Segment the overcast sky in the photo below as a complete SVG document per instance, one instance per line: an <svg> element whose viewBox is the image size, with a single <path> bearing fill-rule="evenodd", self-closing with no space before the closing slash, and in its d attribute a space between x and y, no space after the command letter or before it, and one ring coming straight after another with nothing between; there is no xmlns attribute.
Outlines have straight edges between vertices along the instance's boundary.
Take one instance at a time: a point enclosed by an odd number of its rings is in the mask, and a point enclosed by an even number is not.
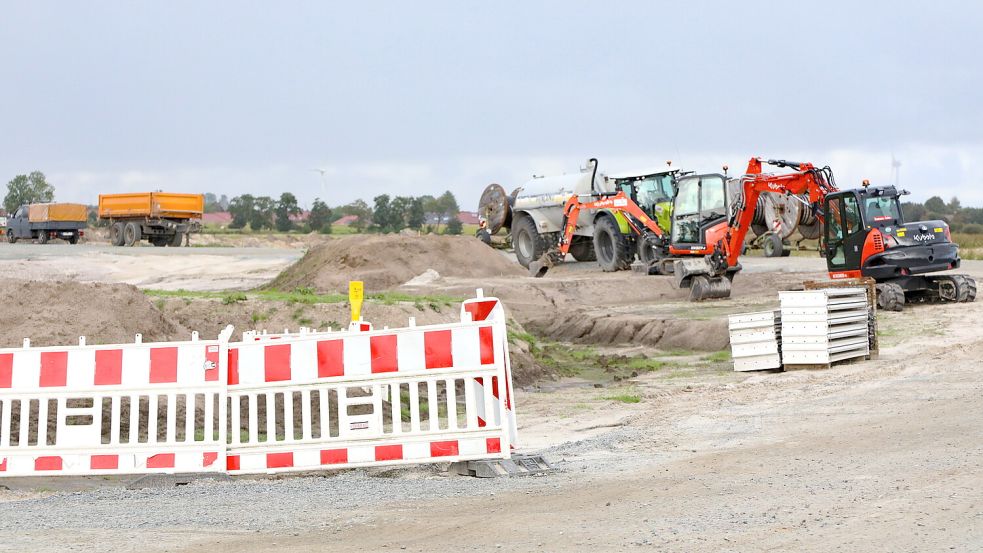
<svg viewBox="0 0 983 553"><path fill-rule="evenodd" d="M334 205L383 193L413 195L453 190L464 209L473 209L484 185L497 181L510 190L534 174L573 172L592 155L610 172L672 161L684 168L708 173L727 163L739 173L752 155L798 159L832 165L841 188L858 185L863 178L892 183L891 156L901 160L900 183L918 198L959 195L964 204L983 205L983 109L983 5L979 2L479 2L168 2L2 2L0 17L0 183L37 168L47 174L60 200L94 203L99 192L152 189L270 195L293 190L305 205L323 192L318 168L325 168L325 200Z"/></svg>

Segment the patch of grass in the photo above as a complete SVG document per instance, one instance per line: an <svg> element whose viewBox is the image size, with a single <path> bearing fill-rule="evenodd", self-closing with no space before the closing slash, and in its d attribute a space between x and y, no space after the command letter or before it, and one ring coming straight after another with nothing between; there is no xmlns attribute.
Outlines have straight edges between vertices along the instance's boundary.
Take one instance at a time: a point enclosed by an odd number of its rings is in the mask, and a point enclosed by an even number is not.
<svg viewBox="0 0 983 553"><path fill-rule="evenodd" d="M669 365L669 362L642 357L629 358L626 365L629 369L641 371L654 371L659 370Z"/></svg>
<svg viewBox="0 0 983 553"><path fill-rule="evenodd" d="M517 331L512 328L507 328L507 339L511 342L521 341L529 344L531 348L535 349L538 345L538 341L536 337L526 332Z"/></svg>
<svg viewBox="0 0 983 553"><path fill-rule="evenodd" d="M232 293L228 293L222 296L222 301L221 299L223 305L228 305L248 300L246 294L239 292L234 292Z"/></svg>
<svg viewBox="0 0 983 553"><path fill-rule="evenodd" d="M156 300L155 305L158 310L159 311L163 312L165 307L166 302L163 298L159 298L161 299Z"/></svg>
<svg viewBox="0 0 983 553"><path fill-rule="evenodd" d="M265 321L269 319L269 315L266 313L256 312L251 313L251 319L253 323L257 323Z"/></svg>
<svg viewBox="0 0 983 553"><path fill-rule="evenodd" d="M726 350L721 350L710 354L703 357L703 360L716 363L721 363L730 361L731 357L730 351Z"/></svg>
<svg viewBox="0 0 983 553"><path fill-rule="evenodd" d="M636 404L641 402L641 396L636 394L622 393L603 397L603 399L613 401L629 404Z"/></svg>

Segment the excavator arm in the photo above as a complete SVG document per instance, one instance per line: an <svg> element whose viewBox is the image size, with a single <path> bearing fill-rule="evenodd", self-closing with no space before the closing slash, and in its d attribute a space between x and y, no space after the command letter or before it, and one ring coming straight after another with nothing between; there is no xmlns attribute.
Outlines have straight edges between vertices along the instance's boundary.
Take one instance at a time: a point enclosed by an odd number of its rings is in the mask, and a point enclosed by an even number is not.
<svg viewBox="0 0 983 553"><path fill-rule="evenodd" d="M747 233L751 225L759 197L763 193L769 193L799 196L808 195L809 208L816 210L815 216L823 223L824 215L819 207L826 195L837 190L831 171L828 167L819 169L810 163L779 160L763 160L759 158L751 158L742 181L742 198L730 218L728 230L722 243L718 244L714 257L718 266L726 262L726 267L714 267L719 270L735 266L742 251ZM782 174L770 174L762 172L765 164L777 167L793 169L793 172Z"/></svg>

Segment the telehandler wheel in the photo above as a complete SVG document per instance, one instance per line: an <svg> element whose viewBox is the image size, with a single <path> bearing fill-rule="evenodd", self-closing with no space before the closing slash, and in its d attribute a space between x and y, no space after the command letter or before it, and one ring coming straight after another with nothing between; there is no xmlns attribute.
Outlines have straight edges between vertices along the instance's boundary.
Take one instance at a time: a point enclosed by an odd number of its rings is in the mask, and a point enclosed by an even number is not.
<svg viewBox="0 0 983 553"><path fill-rule="evenodd" d="M891 282L879 283L876 285L877 295L877 301L878 309L889 311L895 311L899 312L903 310L905 299L904 291L899 284Z"/></svg>
<svg viewBox="0 0 983 553"><path fill-rule="evenodd" d="M181 247L185 236L185 233L177 232L171 239L169 245L172 247Z"/></svg>
<svg viewBox="0 0 983 553"><path fill-rule="evenodd" d="M606 272L625 270L629 268L634 257L634 253L630 247L627 239L612 216L603 216L594 224L594 238L593 243L597 261L602 270Z"/></svg>
<svg viewBox="0 0 983 553"><path fill-rule="evenodd" d="M137 244L142 238L142 231L138 223L132 222L126 224L123 230L124 246L131 247Z"/></svg>
<svg viewBox="0 0 983 553"><path fill-rule="evenodd" d="M644 235L636 240L638 257L642 264L646 266L650 266L664 257L663 245L660 243L658 238L653 235Z"/></svg>
<svg viewBox="0 0 983 553"><path fill-rule="evenodd" d="M110 241L111 245L116 246L124 246L124 235L123 237L124 223L118 222L113 224L110 228Z"/></svg>
<svg viewBox="0 0 983 553"><path fill-rule="evenodd" d="M513 247L519 264L527 269L532 262L540 259L546 252L548 248L546 241L538 232L534 221L529 215L523 215L513 219L513 224L511 228L511 232Z"/></svg>
<svg viewBox="0 0 983 553"><path fill-rule="evenodd" d="M594 247L593 240L587 237L575 236L568 252L579 262L585 262L596 261L596 254Z"/></svg>
<svg viewBox="0 0 983 553"><path fill-rule="evenodd" d="M763 238L763 246L765 257L778 257L783 256L784 246L781 237L777 234L769 231Z"/></svg>

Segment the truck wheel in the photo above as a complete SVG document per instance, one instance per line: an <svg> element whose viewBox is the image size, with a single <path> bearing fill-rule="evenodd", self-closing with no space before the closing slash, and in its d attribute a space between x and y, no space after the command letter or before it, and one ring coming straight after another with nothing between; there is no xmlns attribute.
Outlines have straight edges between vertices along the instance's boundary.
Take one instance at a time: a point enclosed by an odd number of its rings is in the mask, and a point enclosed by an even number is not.
<svg viewBox="0 0 983 553"><path fill-rule="evenodd" d="M124 246L124 223L118 222L113 224L110 228L110 242L112 246Z"/></svg>
<svg viewBox="0 0 983 553"><path fill-rule="evenodd" d="M7 231L7 240L10 244L14 244L17 242L17 238L14 233L12 229L11 229Z"/></svg>
<svg viewBox="0 0 983 553"><path fill-rule="evenodd" d="M142 238L142 230L139 224L134 222L131 222L126 224L123 230L124 246L131 247L138 243Z"/></svg>
<svg viewBox="0 0 983 553"><path fill-rule="evenodd" d="M172 247L181 247L185 234L178 231L170 240L169 245Z"/></svg>
<svg viewBox="0 0 983 553"><path fill-rule="evenodd" d="M905 301L904 291L901 286L896 283L890 282L885 283L879 283L876 285L877 295L877 304L879 309L887 311L902 311Z"/></svg>
<svg viewBox="0 0 983 553"><path fill-rule="evenodd" d="M627 239L622 233L614 218L610 216L603 216L594 224L594 238L593 242L596 258L601 269L606 272L618 271L628 269L634 256Z"/></svg>
<svg viewBox="0 0 983 553"><path fill-rule="evenodd" d="M73 233L67 240L69 244L74 245L78 243L79 241L79 236L77 233Z"/></svg>
<svg viewBox="0 0 983 553"><path fill-rule="evenodd" d="M38 237L37 239L39 244L45 244L48 242L49 238L48 232L43 230L39 232Z"/></svg>
<svg viewBox="0 0 983 553"><path fill-rule="evenodd" d="M575 236L568 252L579 262L585 262L596 261L596 255L594 248L593 240L591 238L579 236Z"/></svg>
<svg viewBox="0 0 983 553"><path fill-rule="evenodd" d="M512 240L515 253L518 261L521 266L528 268L530 263L539 259L547 250L547 244L545 239L538 233L534 220L526 214L513 220L513 225L511 228Z"/></svg>
<svg viewBox="0 0 983 553"><path fill-rule="evenodd" d="M168 237L162 236L153 236L148 239L154 247L163 247L167 245L169 241Z"/></svg>

